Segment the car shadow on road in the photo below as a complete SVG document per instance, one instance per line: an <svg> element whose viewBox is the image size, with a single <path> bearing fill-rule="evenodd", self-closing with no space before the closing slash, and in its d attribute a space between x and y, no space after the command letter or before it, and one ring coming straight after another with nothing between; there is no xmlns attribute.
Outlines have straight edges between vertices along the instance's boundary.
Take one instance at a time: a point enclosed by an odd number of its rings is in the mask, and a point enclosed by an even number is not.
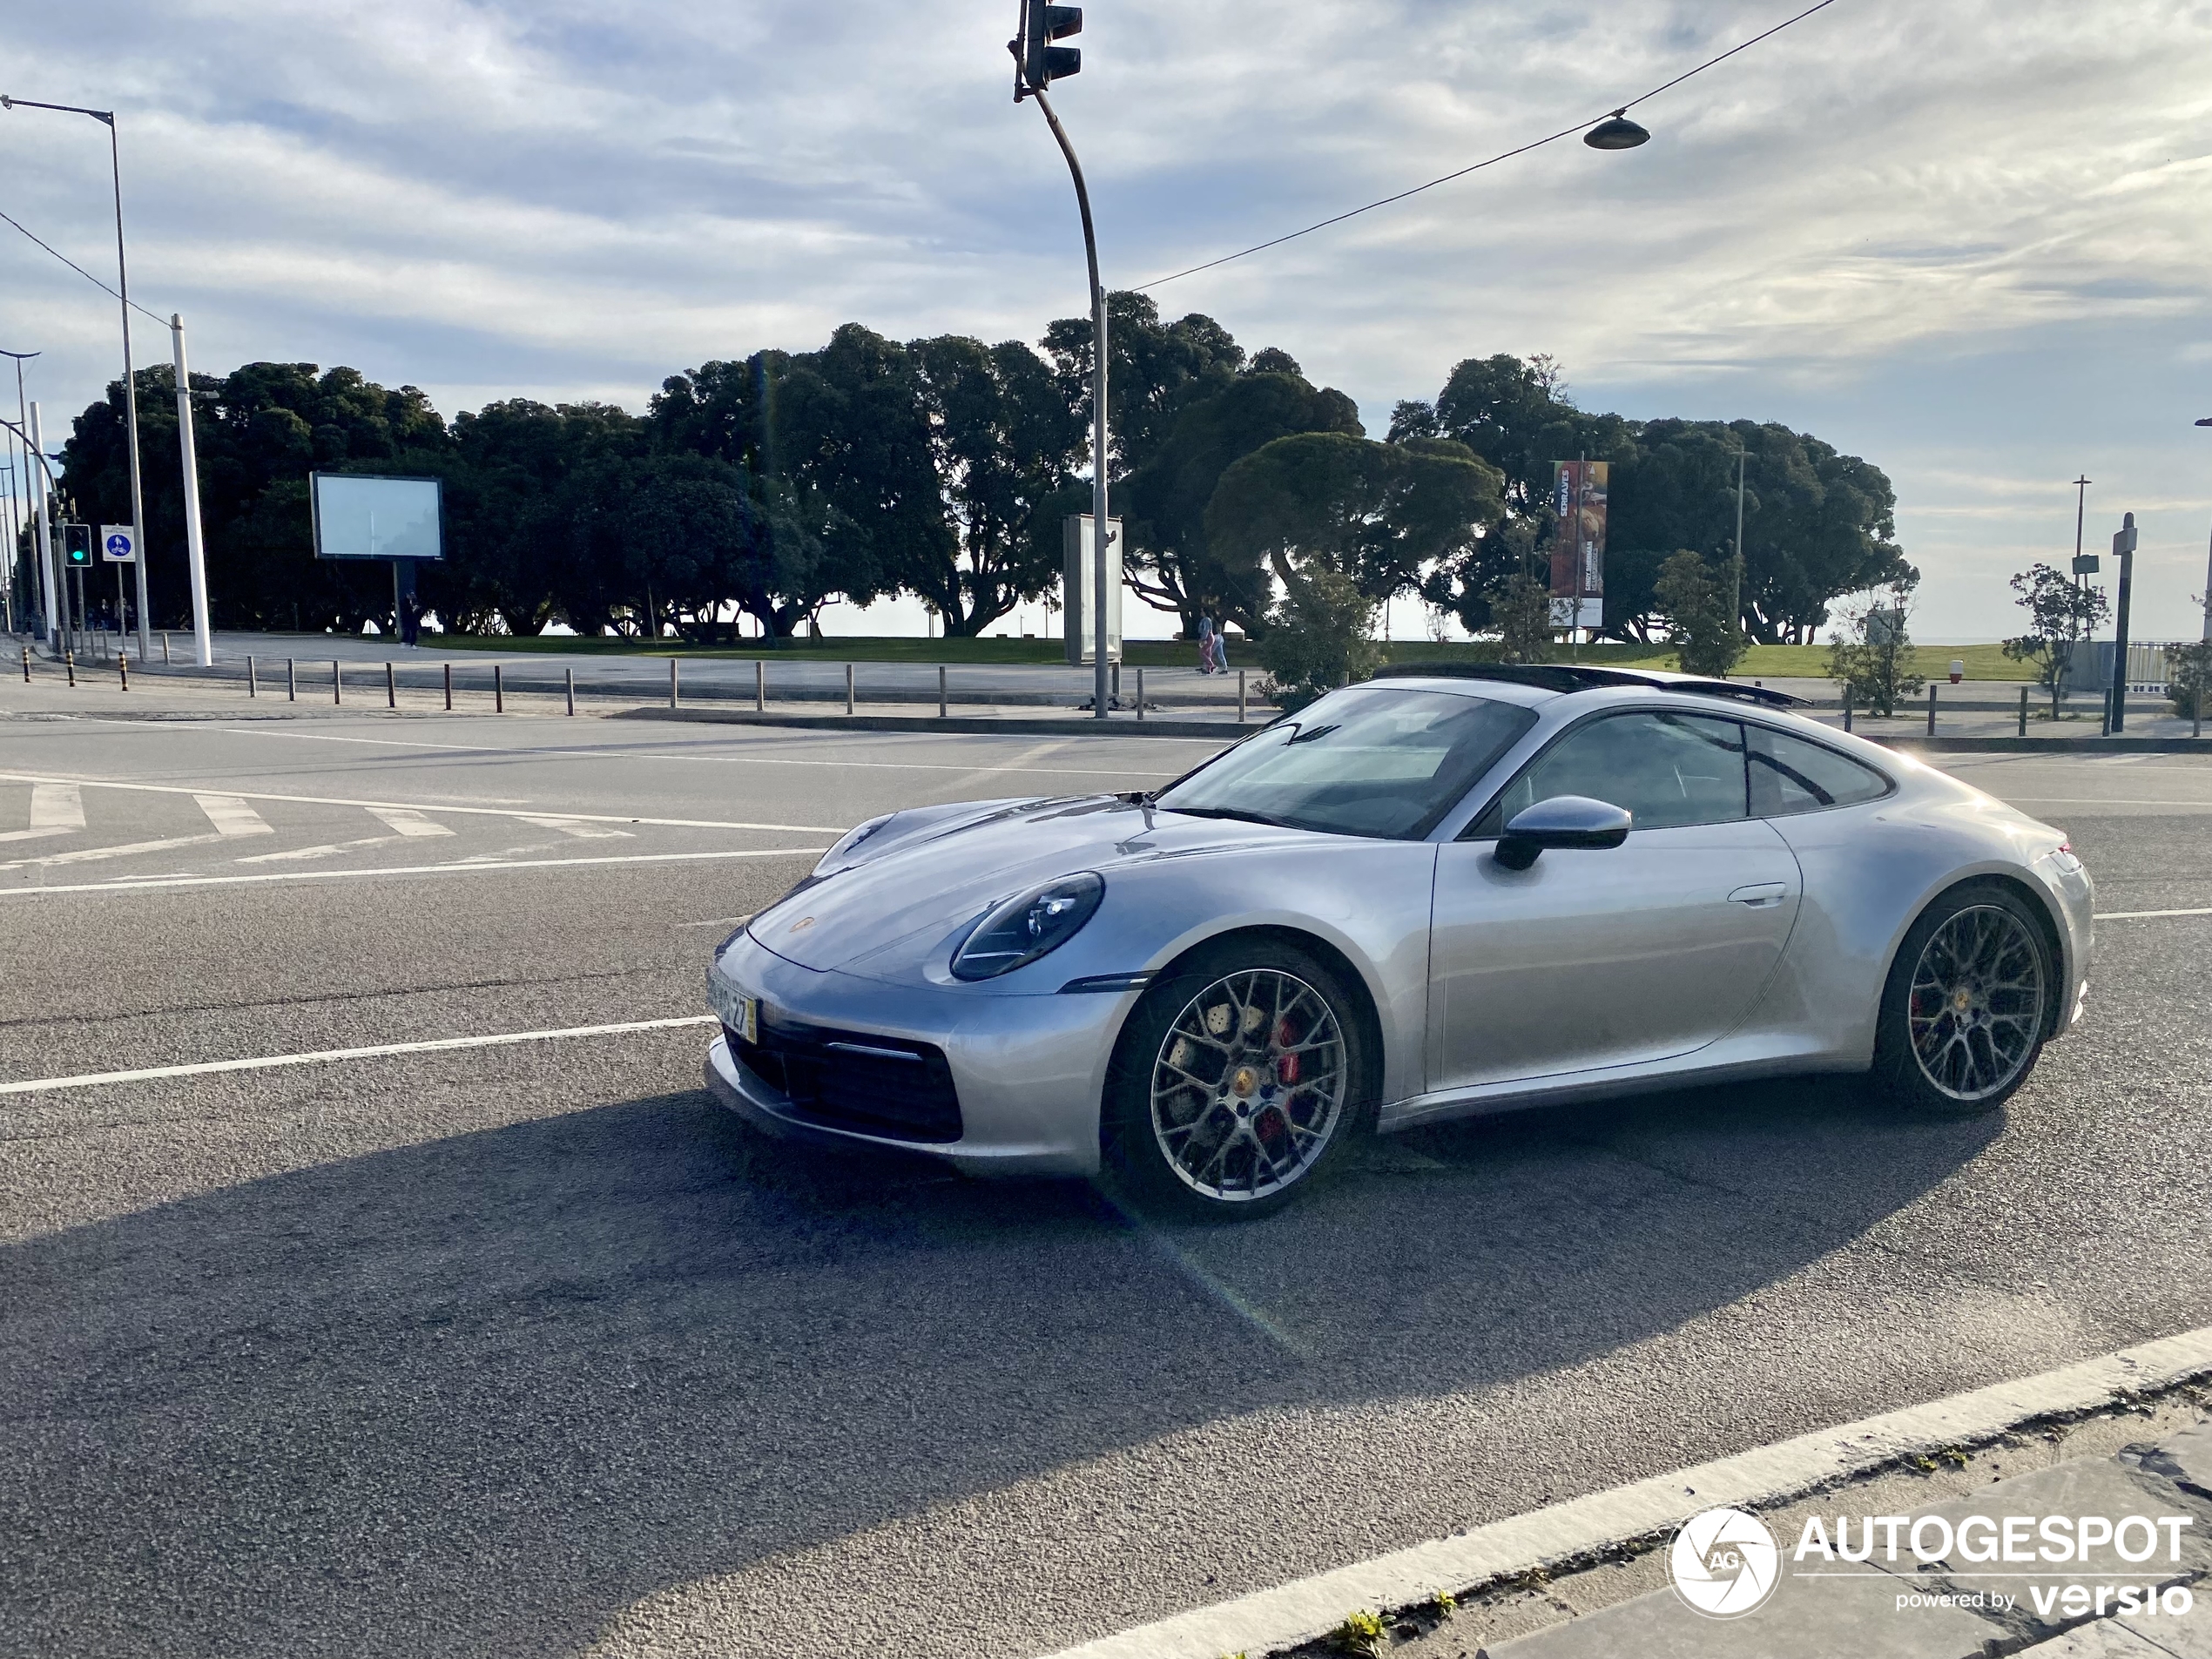
<svg viewBox="0 0 2212 1659"><path fill-rule="evenodd" d="M1248 1227L1148 1228L1082 1184L985 1184L769 1145L691 1092L599 1107L259 1180L1 1251L0 1599L17 1651L125 1655L575 1653L640 1598L1191 1426L1251 1410L1481 1388L1567 1365L1676 1325L1803 1269L1942 1182L1996 1133L1997 1121L1903 1123L1841 1083L1722 1090L1431 1130L1376 1145L1307 1202Z"/></svg>

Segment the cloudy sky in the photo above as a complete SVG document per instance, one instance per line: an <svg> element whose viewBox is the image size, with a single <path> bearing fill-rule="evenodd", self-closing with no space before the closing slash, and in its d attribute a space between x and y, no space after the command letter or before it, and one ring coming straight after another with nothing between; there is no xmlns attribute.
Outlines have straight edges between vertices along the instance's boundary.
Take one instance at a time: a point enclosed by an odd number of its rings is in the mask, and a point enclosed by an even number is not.
<svg viewBox="0 0 2212 1659"><path fill-rule="evenodd" d="M1157 289L1163 310L1202 310L1352 394L1378 435L1396 398L1433 395L1456 360L1499 351L1554 354L1584 408L1784 421L1875 461L1897 483L1902 542L1925 577L1916 633L1936 641L2010 632L2009 573L2072 552L2075 475L2086 471L2093 547L2132 509L2141 522L2136 636L2195 637L2211 516L2212 329L2212 4L2184 0L1838 0L1789 31L1637 109L1654 141L1622 155L1564 142L1299 243ZM1015 0L854 8L767 0L680 5L632 0L390 0L372 8L313 0L78 0L10 10L0 92L119 111L135 293L158 312L185 314L199 371L258 358L353 364L382 382L420 384L448 414L500 396L643 401L666 373L769 345L803 350L851 318L902 338L948 330L1027 339L1084 305L1080 239L1064 172L1035 110L1012 105L1005 50ZM1601 113L1800 8L1788 0L1275 0L1264 9L1101 0L1086 6L1085 70L1056 99L1094 183L1109 285L1133 286ZM113 260L105 132L90 120L20 110L0 116L0 208L104 276ZM0 347L43 350L31 389L57 414L83 407L118 370L113 302L1 225Z"/></svg>

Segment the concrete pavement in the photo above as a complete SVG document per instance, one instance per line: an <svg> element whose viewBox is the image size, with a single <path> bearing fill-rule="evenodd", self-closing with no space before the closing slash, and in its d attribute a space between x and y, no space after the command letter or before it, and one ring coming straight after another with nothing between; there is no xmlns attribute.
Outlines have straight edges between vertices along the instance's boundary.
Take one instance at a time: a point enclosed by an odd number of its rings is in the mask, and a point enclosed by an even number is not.
<svg viewBox="0 0 2212 1659"><path fill-rule="evenodd" d="M2212 1041L2202 1016L2207 918L2142 914L2212 906L2212 766L2163 757L1967 757L1961 772L2067 828L2099 879L2105 924L2089 1021L1996 1120L1905 1123L1845 1082L1707 1091L1431 1131L1372 1147L1344 1180L1258 1227L1152 1229L1076 1185L981 1186L913 1170L817 1161L754 1143L697 1090L701 1033L682 1028L1 1096L0 1608L16 1648L34 1654L1032 1654L1647 1474L2211 1321ZM0 845L0 1082L697 1014L705 954L728 926L798 877L832 831L901 802L1155 785L1210 751L1175 740L822 734L368 711L305 721L94 722L1 691L0 753L0 833L21 831L73 779L84 823Z"/></svg>

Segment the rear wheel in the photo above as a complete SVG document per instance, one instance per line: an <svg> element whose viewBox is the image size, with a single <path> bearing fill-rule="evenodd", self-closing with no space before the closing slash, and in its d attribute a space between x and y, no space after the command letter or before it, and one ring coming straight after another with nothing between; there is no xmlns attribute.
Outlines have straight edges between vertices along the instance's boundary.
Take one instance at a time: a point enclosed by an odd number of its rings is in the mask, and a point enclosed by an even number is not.
<svg viewBox="0 0 2212 1659"><path fill-rule="evenodd" d="M1103 1103L1107 1154L1116 1170L1143 1200L1190 1215L1251 1216L1278 1206L1331 1163L1365 1123L1370 1058L1361 1003L1330 966L1289 943L1254 939L1203 951L1146 994L1123 1029Z"/></svg>
<svg viewBox="0 0 2212 1659"><path fill-rule="evenodd" d="M2006 887L1973 884L1939 899L1907 934L1885 986L1877 1048L1877 1075L1891 1096L1915 1109L1966 1116L1995 1109L2024 1082L2039 1056L2055 988L2054 968L2041 925L2027 901Z"/></svg>

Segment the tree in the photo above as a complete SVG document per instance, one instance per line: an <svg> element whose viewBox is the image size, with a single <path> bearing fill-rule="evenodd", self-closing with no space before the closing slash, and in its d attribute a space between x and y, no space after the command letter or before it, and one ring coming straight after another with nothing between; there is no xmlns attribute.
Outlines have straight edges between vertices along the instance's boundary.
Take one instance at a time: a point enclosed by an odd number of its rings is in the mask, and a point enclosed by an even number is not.
<svg viewBox="0 0 2212 1659"><path fill-rule="evenodd" d="M445 424L419 388L383 388L350 368L263 362L246 364L226 377L193 376L195 425L213 619L222 627L333 626L355 632L366 619L390 617L391 575L385 566L314 559L306 479L311 469L441 472L451 455ZM173 371L163 367L137 371L146 523L141 529L152 605L157 616L182 616L188 610L180 475L159 458L178 454ZM77 418L64 450L63 489L88 522L125 522L131 517L124 389L119 380Z"/></svg>
<svg viewBox="0 0 2212 1659"><path fill-rule="evenodd" d="M1550 618L1550 597L1547 583L1525 572L1515 571L1501 580L1489 600L1490 617L1501 639L1501 660L1508 664L1538 664L1551 660L1554 637Z"/></svg>
<svg viewBox="0 0 2212 1659"><path fill-rule="evenodd" d="M2004 642L2003 651L2009 659L2030 664L2036 669L2038 683L2050 694L2053 720L2059 719L2067 681L2072 671L2075 644L2093 633L2107 617L2110 605L2102 590L2076 581L2046 563L2038 563L2010 579L2019 605L2028 612L2028 631Z"/></svg>
<svg viewBox="0 0 2212 1659"><path fill-rule="evenodd" d="M1339 433L1312 433L1278 438L1224 470L1205 512L1209 548L1239 605L1228 612L1244 621L1260 610L1272 575L1287 589L1297 569L1325 565L1346 577L1370 603L1418 586L1428 564L1463 555L1500 510L1498 472L1453 442L1383 444Z"/></svg>
<svg viewBox="0 0 2212 1659"><path fill-rule="evenodd" d="M1736 574L1732 560L1717 571L1695 550L1684 549L1668 558L1661 567L1654 590L1667 617L1679 668L1688 673L1724 678L1742 659L1748 647L1738 617L1730 610L1730 588Z"/></svg>
<svg viewBox="0 0 2212 1659"><path fill-rule="evenodd" d="M1151 460L1185 408L1225 387L1244 367L1245 353L1224 327L1210 317L1194 312L1172 323L1162 323L1157 301L1143 293L1119 291L1108 293L1109 429L1109 484L1117 484ZM1048 327L1043 341L1068 405L1088 432L1091 419L1093 320L1085 316L1057 320Z"/></svg>
<svg viewBox="0 0 2212 1659"><path fill-rule="evenodd" d="M1846 698L1879 716L1891 716L1901 698L1917 694L1926 682L1910 668L1913 659L1907 626L1915 583L1899 579L1880 592L1871 591L1860 604L1844 608L1844 624L1832 634L1826 673L1841 686Z"/></svg>
<svg viewBox="0 0 2212 1659"><path fill-rule="evenodd" d="M1282 597L1268 615L1266 628L1254 642L1254 654L1269 674L1258 689L1261 697L1288 711L1296 711L1336 686L1370 678L1384 658L1383 647L1372 637L1378 603L1361 591L1349 576L1321 560L1308 558L1290 570Z"/></svg>
<svg viewBox="0 0 2212 1659"><path fill-rule="evenodd" d="M944 336L912 344L937 474L956 531L955 556L934 564L921 557L893 560L900 584L921 596L942 617L948 637L974 636L1024 601L1040 598L1058 584L1063 563L1060 516L1085 438L1079 417L1067 405L1048 365L1026 345L1015 341L988 348L972 338Z"/></svg>
<svg viewBox="0 0 2212 1659"><path fill-rule="evenodd" d="M2167 644L2165 651L2168 671L2168 695L2177 716L2201 721L2212 698L2212 641Z"/></svg>
<svg viewBox="0 0 2212 1659"><path fill-rule="evenodd" d="M1334 433L1358 439L1365 435L1352 399L1333 388L1314 388L1284 354L1264 350L1254 359L1251 371L1230 379L1211 395L1189 402L1145 463L1131 475L1122 495L1131 549L1124 575L1142 598L1157 609L1178 610L1189 632L1200 614L1227 615L1254 633L1265 604L1265 590L1252 590L1247 570L1227 567L1216 556L1206 530L1206 511L1228 468L1278 438L1305 433Z"/></svg>

